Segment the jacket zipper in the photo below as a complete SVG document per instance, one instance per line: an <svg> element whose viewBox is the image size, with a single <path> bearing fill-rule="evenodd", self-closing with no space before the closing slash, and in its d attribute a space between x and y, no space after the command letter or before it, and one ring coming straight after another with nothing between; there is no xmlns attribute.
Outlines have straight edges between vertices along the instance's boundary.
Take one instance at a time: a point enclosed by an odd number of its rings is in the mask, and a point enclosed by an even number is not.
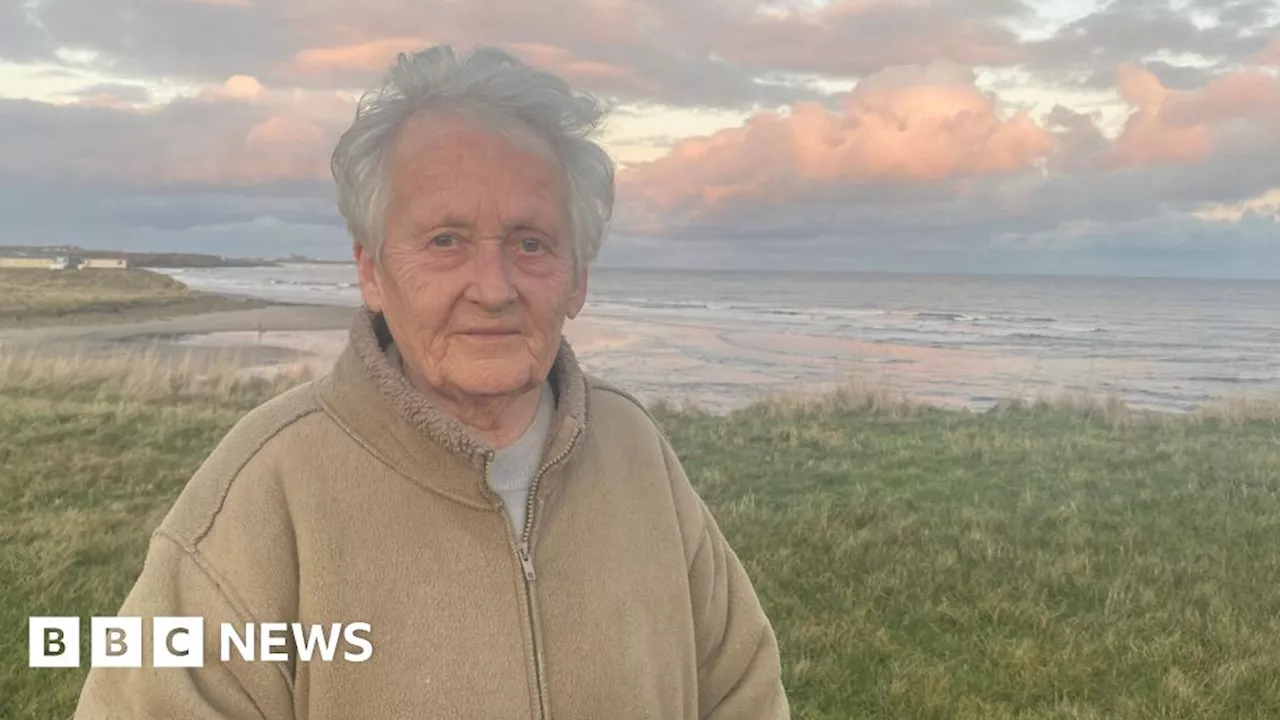
<svg viewBox="0 0 1280 720"><path fill-rule="evenodd" d="M581 431L581 427L575 428L573 436L564 450L554 458L541 466L534 478L527 497L524 528L515 551L523 573L527 617L534 648L534 666L540 718L546 720L548 715L543 687L543 654L536 621L533 586L536 577L531 550L532 531L534 524L537 493L543 475L551 468L563 460L575 446ZM488 483L490 466L493 456L492 452L486 456L485 468L486 486Z"/></svg>

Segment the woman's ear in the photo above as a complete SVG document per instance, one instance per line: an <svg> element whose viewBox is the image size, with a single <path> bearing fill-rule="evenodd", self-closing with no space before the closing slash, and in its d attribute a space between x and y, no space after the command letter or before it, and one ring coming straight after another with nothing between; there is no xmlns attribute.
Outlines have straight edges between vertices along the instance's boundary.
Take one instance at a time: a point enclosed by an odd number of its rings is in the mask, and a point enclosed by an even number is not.
<svg viewBox="0 0 1280 720"><path fill-rule="evenodd" d="M366 251L364 243L357 241L353 246L353 254L357 267L359 278L361 295L365 306L369 309L376 312L380 311L382 306L382 299L377 274L377 267L374 253Z"/></svg>
<svg viewBox="0 0 1280 720"><path fill-rule="evenodd" d="M574 319L581 311L585 304L587 294L588 276L586 268L584 267L576 279L577 280L570 296L566 314L569 319Z"/></svg>

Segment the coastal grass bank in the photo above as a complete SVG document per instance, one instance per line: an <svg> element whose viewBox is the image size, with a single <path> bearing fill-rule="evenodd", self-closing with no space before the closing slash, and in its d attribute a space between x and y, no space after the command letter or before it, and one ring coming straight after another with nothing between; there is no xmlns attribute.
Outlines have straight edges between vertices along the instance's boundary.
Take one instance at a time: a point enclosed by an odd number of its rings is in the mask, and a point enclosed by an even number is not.
<svg viewBox="0 0 1280 720"><path fill-rule="evenodd" d="M34 327L49 325L84 325L117 322L125 322L227 310L240 310L269 305L266 301L250 298L239 300L194 290L168 276L143 269L129 268L90 269L86 270L27 267L0 267L0 329Z"/></svg>

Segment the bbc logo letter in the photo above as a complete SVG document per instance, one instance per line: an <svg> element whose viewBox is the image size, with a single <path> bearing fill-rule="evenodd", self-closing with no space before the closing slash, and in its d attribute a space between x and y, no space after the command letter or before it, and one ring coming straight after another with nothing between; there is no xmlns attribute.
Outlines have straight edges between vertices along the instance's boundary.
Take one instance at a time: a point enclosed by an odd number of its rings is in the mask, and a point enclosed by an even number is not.
<svg viewBox="0 0 1280 720"><path fill-rule="evenodd" d="M95 667L130 667L137 668L142 666L142 617L91 617L91 665Z"/></svg>
<svg viewBox="0 0 1280 720"><path fill-rule="evenodd" d="M80 617L29 617L29 668L74 668L80 666Z"/></svg>
<svg viewBox="0 0 1280 720"><path fill-rule="evenodd" d="M204 667L204 625L202 617L158 617L153 618L153 667L161 668Z"/></svg>

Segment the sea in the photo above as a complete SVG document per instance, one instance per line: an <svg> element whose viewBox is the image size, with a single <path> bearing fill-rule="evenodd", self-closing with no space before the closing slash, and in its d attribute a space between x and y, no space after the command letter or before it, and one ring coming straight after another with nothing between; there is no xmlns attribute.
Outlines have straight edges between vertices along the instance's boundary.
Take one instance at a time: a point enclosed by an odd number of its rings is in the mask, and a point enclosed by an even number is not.
<svg viewBox="0 0 1280 720"><path fill-rule="evenodd" d="M595 322L624 339L582 356L583 365L648 397L680 397L727 410L766 394L845 381L874 383L929 402L983 409L1003 399L1080 392L1115 397L1136 408L1182 413L1225 398L1280 399L1280 281L755 271L592 268L583 320ZM360 299L355 265L300 263L258 268L182 268L165 271L195 289L293 302L359 306Z"/></svg>

